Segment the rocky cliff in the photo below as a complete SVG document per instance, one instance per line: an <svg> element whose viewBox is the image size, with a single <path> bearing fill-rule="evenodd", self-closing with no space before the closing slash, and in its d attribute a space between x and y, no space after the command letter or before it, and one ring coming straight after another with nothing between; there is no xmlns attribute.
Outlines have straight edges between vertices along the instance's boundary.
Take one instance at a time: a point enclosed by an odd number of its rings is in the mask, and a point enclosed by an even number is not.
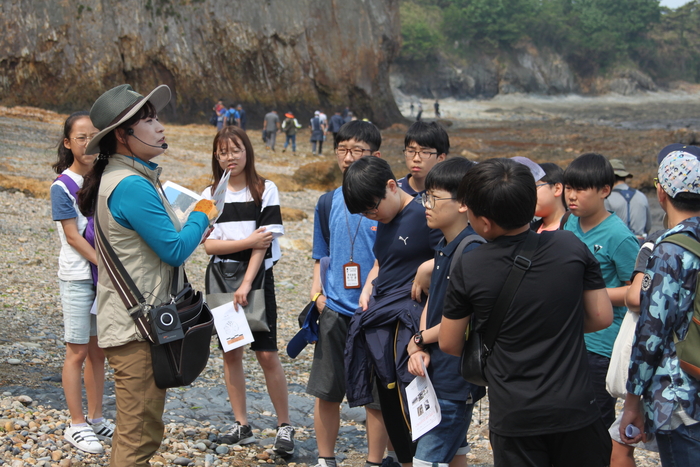
<svg viewBox="0 0 700 467"><path fill-rule="evenodd" d="M469 60L440 52L424 63L406 63L398 62L392 66L392 86L399 91L397 98L403 95L427 98L490 98L499 94L530 93L549 95L576 93L595 95L611 92L627 95L642 91L656 90L656 85L650 77L639 70L622 68L612 71L606 76L581 77L577 75L562 56L548 49L539 49L530 43L524 42L509 50L487 52L472 48Z"/></svg>
<svg viewBox="0 0 700 467"><path fill-rule="evenodd" d="M76 1L0 0L0 104L7 106L23 104L50 108L67 112L89 107L96 97L112 86L127 82L144 94L159 83L169 84L175 96L165 112L166 119L184 122L205 122L215 100L221 97L226 102L241 102L247 110L252 125L260 125L263 114L275 106L281 111L294 110L302 119L319 107L329 113L336 107L348 105L360 118L368 118L383 127L401 118L389 88L389 64L398 53L400 36L398 0L164 0Z"/></svg>

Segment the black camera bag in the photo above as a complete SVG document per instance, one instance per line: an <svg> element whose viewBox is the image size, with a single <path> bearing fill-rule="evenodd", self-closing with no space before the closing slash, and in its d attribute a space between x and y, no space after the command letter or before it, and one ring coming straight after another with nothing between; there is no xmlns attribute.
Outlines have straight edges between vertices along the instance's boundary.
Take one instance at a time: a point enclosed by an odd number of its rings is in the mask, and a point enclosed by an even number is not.
<svg viewBox="0 0 700 467"><path fill-rule="evenodd" d="M176 307L184 335L182 339L176 340L160 345L154 337L148 318L148 309L152 308L145 300L109 243L95 218L95 223L97 232L96 241L97 252L106 264L109 277L120 291L120 295L139 332L151 345L152 362L155 384L162 389L190 385L205 368L210 354L210 343L214 325L213 315L204 300L201 292L194 291L184 275L185 282L182 291L176 292L180 267L175 268L171 284L171 303Z"/></svg>

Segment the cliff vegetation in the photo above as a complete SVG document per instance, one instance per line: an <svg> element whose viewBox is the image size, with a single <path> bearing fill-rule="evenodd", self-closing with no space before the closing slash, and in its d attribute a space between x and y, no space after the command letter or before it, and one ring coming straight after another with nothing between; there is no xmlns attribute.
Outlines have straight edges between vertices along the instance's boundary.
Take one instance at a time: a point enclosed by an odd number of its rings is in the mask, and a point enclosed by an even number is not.
<svg viewBox="0 0 700 467"><path fill-rule="evenodd" d="M700 81L700 37L695 26L700 18L700 1L695 0L675 10L660 7L658 0L404 0L400 6L402 47L395 69L400 87L405 92L431 97L491 95L510 92L535 92L549 94L568 92L598 93L612 91L625 94L670 85L680 80L694 83ZM423 85L430 71L436 78L433 83ZM416 70L417 80L409 70Z"/></svg>

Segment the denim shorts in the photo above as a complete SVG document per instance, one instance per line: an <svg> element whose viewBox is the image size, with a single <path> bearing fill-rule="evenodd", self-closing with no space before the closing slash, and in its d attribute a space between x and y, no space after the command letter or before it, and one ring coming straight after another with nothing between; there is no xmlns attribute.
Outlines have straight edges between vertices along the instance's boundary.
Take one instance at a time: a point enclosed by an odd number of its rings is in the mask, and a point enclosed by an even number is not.
<svg viewBox="0 0 700 467"><path fill-rule="evenodd" d="M64 327L64 338L65 342L73 344L87 344L91 336L97 336L96 316L90 313L95 297L95 289L92 280L64 281L59 279L61 299L63 309Z"/></svg>
<svg viewBox="0 0 700 467"><path fill-rule="evenodd" d="M466 438L467 432L471 422L473 408L473 404L469 404L465 401L438 399L442 416L440 423L424 435L418 439L414 459L414 466L437 463L449 463L455 455L465 455L470 451Z"/></svg>

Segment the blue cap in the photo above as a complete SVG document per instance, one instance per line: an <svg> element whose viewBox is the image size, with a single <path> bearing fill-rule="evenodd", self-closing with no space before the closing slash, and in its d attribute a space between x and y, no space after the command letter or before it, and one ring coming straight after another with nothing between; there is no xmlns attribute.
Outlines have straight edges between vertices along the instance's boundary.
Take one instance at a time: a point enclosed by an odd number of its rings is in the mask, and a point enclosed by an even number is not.
<svg viewBox="0 0 700 467"><path fill-rule="evenodd" d="M317 342L318 338L318 322L319 314L315 302L311 301L306 306L302 314L306 312L306 317L300 330L289 342L287 346L287 353L290 358L295 358L308 344Z"/></svg>

